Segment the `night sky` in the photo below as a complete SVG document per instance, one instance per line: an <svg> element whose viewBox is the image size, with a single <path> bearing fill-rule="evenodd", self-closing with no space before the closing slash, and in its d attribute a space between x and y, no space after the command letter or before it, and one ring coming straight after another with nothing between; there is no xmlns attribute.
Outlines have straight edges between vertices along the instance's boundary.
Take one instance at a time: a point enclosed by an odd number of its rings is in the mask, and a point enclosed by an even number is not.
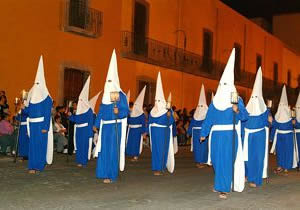
<svg viewBox="0 0 300 210"><path fill-rule="evenodd" d="M299 12L300 14L300 0L220 0L237 11L243 15L249 18L258 17L264 17L270 23L272 23L272 16L275 15L282 14Z"/></svg>

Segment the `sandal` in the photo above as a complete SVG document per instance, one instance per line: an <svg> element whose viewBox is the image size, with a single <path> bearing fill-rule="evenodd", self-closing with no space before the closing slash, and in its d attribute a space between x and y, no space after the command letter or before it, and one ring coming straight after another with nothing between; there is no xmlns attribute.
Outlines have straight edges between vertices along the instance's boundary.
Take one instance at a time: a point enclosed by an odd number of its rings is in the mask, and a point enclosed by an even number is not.
<svg viewBox="0 0 300 210"><path fill-rule="evenodd" d="M155 176L159 176L164 175L159 171L155 171L154 174Z"/></svg>
<svg viewBox="0 0 300 210"><path fill-rule="evenodd" d="M256 188L258 186L254 183L249 183L249 187L254 188Z"/></svg>

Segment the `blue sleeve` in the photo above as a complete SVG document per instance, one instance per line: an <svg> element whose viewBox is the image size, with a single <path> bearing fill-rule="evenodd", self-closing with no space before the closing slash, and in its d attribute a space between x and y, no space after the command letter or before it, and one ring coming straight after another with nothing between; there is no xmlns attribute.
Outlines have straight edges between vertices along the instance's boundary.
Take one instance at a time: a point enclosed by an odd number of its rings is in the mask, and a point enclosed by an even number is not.
<svg viewBox="0 0 300 210"><path fill-rule="evenodd" d="M94 122L94 126L99 129L100 127L101 115L101 111L100 113L101 106L99 110L99 111L96 117Z"/></svg>
<svg viewBox="0 0 300 210"><path fill-rule="evenodd" d="M194 125L194 119L192 119L190 123L189 127L187 131L187 133L190 137L192 134L192 129Z"/></svg>
<svg viewBox="0 0 300 210"><path fill-rule="evenodd" d="M93 127L94 119L94 115L95 114L91 113L91 116L89 120L88 125L90 129L90 136L88 137L93 137L94 136Z"/></svg>
<svg viewBox="0 0 300 210"><path fill-rule="evenodd" d="M51 116L52 100L50 99L45 103L47 103L45 108L44 111L44 122L43 129L49 131Z"/></svg>
<svg viewBox="0 0 300 210"><path fill-rule="evenodd" d="M275 135L276 130L278 127L278 123L277 122L273 120L273 121L270 134L270 140L272 143Z"/></svg>
<svg viewBox="0 0 300 210"><path fill-rule="evenodd" d="M119 110L118 118L122 118L120 119L127 117L129 114L129 109L127 99L125 95L121 93L120 94L120 100L117 104L117 106Z"/></svg>
<svg viewBox="0 0 300 210"><path fill-rule="evenodd" d="M238 106L239 112L237 115L238 120L245 121L247 121L249 114L246 109L244 105L243 100L240 98L238 102Z"/></svg>
<svg viewBox="0 0 300 210"><path fill-rule="evenodd" d="M173 137L176 137L177 133L177 130L175 120L172 125L174 125L172 127L172 131Z"/></svg>
<svg viewBox="0 0 300 210"><path fill-rule="evenodd" d="M207 112L206 118L203 123L202 125L201 134L200 132L200 137L207 137L209 135L211 128L213 125L213 117L214 119L212 107L210 104L208 111Z"/></svg>
<svg viewBox="0 0 300 210"><path fill-rule="evenodd" d="M15 119L20 122L21 122L22 118L21 120L21 114L18 114ZM23 112L23 111L22 110L22 112Z"/></svg>

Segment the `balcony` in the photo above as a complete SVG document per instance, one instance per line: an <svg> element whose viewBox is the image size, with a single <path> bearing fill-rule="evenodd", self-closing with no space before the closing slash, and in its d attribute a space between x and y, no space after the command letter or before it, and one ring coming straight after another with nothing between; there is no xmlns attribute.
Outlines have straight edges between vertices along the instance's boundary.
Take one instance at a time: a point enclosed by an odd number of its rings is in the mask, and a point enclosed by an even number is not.
<svg viewBox="0 0 300 210"><path fill-rule="evenodd" d="M143 37L140 37L131 32L125 31L121 31L121 56L125 58L130 59L179 71L215 80L219 80L224 70L226 64L209 58L206 58L202 56L165 43L155 40ZM264 88L264 94L265 98L269 98L277 101L280 96L281 90L283 84L281 83L274 84L273 80L264 78L263 86ZM242 70L235 76L236 85L252 89L256 75L248 71ZM291 102L297 97L292 88L287 87L288 93L290 94Z"/></svg>
<svg viewBox="0 0 300 210"><path fill-rule="evenodd" d="M103 19L103 15L102 12L92 8L88 8L86 5L82 4L78 4L72 3L69 1L62 1L61 11L62 13L62 30L66 32L70 32L73 33L92 38L97 38L101 36L102 32Z"/></svg>

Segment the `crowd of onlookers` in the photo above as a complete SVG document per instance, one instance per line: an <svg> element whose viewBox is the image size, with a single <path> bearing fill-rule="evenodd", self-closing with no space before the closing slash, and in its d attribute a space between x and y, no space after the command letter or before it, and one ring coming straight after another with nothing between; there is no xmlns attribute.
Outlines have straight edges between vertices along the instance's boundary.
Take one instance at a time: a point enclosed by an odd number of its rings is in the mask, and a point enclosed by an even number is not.
<svg viewBox="0 0 300 210"><path fill-rule="evenodd" d="M60 153L67 153L72 154L74 149L73 139L74 135L74 123L68 120L70 114L76 114L77 102L73 102L65 106L57 106L54 100L52 111L52 119L54 136L54 140L55 150ZM11 116L11 114L5 93L5 91L0 91L0 154L12 154L14 153L18 130L17 129L18 127L15 118L15 116ZM177 137L179 145L185 145L190 144L190 139L187 133L188 128L194 112L194 110L188 112L186 108L182 109L178 109L174 106L172 107L173 115L176 125ZM147 119L150 112L154 105L150 104L148 105L144 105L144 112ZM130 102L128 107L132 108L134 103Z"/></svg>
<svg viewBox="0 0 300 210"><path fill-rule="evenodd" d="M9 110L9 106L7 102L7 99L5 91L1 90L0 93L0 154L5 155L8 153L13 154L15 150L15 144L17 136L17 132L16 127L15 118L11 118L11 111Z"/></svg>

